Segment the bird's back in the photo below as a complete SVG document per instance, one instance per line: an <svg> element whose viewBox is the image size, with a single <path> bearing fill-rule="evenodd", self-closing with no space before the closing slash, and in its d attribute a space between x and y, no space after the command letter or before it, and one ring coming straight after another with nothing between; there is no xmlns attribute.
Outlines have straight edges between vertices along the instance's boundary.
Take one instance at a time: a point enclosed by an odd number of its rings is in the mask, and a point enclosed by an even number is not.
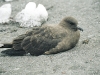
<svg viewBox="0 0 100 75"><path fill-rule="evenodd" d="M32 55L38 55L42 54L46 51L50 50L52 48L56 47L57 45L66 35L65 32L64 34L62 30L62 32L58 32L60 31L58 26L58 28L54 28L56 27L50 25L50 26L37 27L35 28L31 31L25 34L21 35L18 37L14 39L13 44L13 48L17 49L18 51L18 48L21 49L23 48L24 50Z"/></svg>
<svg viewBox="0 0 100 75"><path fill-rule="evenodd" d="M52 48L56 47L58 43L62 40L63 37L65 36L64 33L62 33L60 34L58 30L57 32L56 30L57 29L51 26L45 26L43 27L42 27L36 30L33 30L33 31L32 35L27 37L23 40L22 45L23 49L30 53L32 55L38 55L42 54L46 51L50 50ZM51 31L55 29L56 32L56 34L53 32ZM58 32L58 35L57 33Z"/></svg>

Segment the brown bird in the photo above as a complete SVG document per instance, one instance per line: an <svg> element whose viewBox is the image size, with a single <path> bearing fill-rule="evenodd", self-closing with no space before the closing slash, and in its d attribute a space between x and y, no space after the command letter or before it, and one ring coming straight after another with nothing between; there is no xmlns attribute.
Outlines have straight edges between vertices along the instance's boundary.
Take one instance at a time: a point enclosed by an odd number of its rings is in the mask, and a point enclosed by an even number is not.
<svg viewBox="0 0 100 75"><path fill-rule="evenodd" d="M32 28L34 29L30 31L25 33L26 34L23 34L19 36L13 40L12 44L4 44L1 48L7 47L11 47L12 45L12 49L3 51L1 53L7 54L10 55L23 55L27 53L31 53L29 54L34 55L38 56L36 55L47 54L53 54L61 52L66 51L73 48L74 47L75 47L79 40L80 36L80 32L79 30L83 31L83 29L78 27L77 24L78 24L77 20L72 17L66 17L64 18L63 18L61 22L58 24L44 25L40 27L38 27Z"/></svg>

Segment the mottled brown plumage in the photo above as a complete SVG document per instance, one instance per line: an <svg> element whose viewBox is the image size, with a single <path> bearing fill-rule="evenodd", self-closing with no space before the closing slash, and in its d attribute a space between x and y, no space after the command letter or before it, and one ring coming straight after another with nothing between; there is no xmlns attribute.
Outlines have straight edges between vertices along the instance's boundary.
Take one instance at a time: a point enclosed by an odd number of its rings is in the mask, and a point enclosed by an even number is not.
<svg viewBox="0 0 100 75"><path fill-rule="evenodd" d="M74 47L76 47L74 46L78 43L80 36L80 32L78 31L83 29L77 27L78 22L77 21L77 20L72 17L65 17L59 24L44 25L41 27L37 27L32 29L34 30L28 32L25 34L23 34L14 39L12 45L13 43L13 49L17 51L19 50L23 50L24 52L24 49L26 53L30 53L32 55L50 54L53 54L58 53L64 51L66 51Z"/></svg>

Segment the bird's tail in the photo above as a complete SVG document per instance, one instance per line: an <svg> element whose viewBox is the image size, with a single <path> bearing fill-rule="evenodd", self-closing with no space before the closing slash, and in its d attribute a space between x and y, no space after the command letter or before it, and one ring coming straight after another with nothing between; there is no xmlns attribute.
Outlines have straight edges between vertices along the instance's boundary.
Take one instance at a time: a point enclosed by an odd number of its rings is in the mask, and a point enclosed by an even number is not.
<svg viewBox="0 0 100 75"><path fill-rule="evenodd" d="M13 44L11 43L3 43L5 44L0 44L0 48L9 48L11 49L7 49L3 51L0 52L4 55L13 56L24 56L26 54L25 50L22 49L18 50L13 50L15 49L11 47L13 47Z"/></svg>
<svg viewBox="0 0 100 75"><path fill-rule="evenodd" d="M13 44L11 43L2 43L1 45L0 43L0 48L12 48Z"/></svg>

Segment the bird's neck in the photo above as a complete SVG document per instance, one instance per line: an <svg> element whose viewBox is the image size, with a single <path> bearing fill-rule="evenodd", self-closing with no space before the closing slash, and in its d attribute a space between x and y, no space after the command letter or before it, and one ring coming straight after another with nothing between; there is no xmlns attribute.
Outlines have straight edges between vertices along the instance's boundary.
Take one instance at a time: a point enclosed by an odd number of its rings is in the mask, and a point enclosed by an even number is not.
<svg viewBox="0 0 100 75"><path fill-rule="evenodd" d="M66 23L64 22L60 22L59 25L64 28L68 28Z"/></svg>

